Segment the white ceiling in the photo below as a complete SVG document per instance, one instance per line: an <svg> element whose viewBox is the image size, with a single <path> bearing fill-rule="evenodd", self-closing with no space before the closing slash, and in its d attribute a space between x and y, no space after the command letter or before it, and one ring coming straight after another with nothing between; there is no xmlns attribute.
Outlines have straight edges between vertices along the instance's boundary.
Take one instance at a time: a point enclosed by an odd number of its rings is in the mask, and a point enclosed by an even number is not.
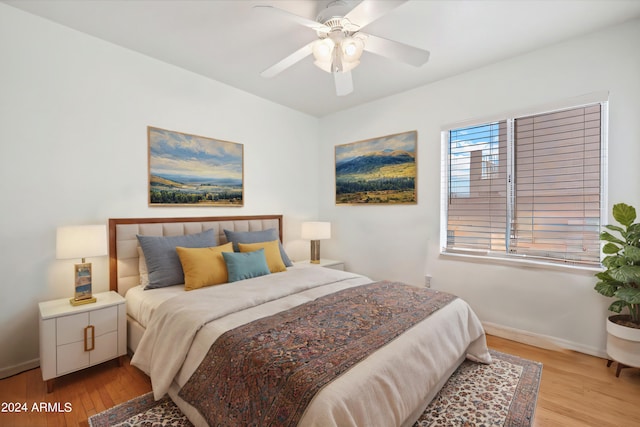
<svg viewBox="0 0 640 427"><path fill-rule="evenodd" d="M310 56L271 79L260 77L260 72L316 38L314 31L275 14L261 13L251 7L255 5L271 5L312 20L328 4L327 0L205 0L194 1L146 0L2 0L7 4L127 48L216 80L275 102L318 117L422 85L632 19L640 17L640 0L410 0L366 27L365 32L429 50L431 59L419 69L365 52L358 67L352 72L355 92L343 97L336 97L332 76L314 66Z"/></svg>

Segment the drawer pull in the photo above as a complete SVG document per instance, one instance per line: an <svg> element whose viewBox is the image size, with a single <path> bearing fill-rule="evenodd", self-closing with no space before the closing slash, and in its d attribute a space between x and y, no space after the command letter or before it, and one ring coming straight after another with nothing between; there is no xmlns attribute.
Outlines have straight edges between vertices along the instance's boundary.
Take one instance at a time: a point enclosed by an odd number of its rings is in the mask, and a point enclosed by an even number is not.
<svg viewBox="0 0 640 427"><path fill-rule="evenodd" d="M91 351L95 349L95 327L92 325L90 325L84 328L84 351ZM88 341L88 333L89 329L91 331L91 335L90 339L91 341L91 345L89 348Z"/></svg>

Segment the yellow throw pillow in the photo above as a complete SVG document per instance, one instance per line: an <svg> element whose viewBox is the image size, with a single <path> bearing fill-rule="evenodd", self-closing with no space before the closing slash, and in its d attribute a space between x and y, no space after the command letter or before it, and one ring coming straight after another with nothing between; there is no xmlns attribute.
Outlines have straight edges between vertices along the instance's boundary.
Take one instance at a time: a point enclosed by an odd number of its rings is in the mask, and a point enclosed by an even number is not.
<svg viewBox="0 0 640 427"><path fill-rule="evenodd" d="M232 242L215 247L195 248L175 247L183 269L185 280L185 289L187 291L209 286L225 283L228 281L228 274L226 265L221 252L233 252Z"/></svg>
<svg viewBox="0 0 640 427"><path fill-rule="evenodd" d="M260 249L264 249L267 264L271 273L281 272L287 270L280 253L279 244L278 239L273 241L256 243L238 243L239 252L252 252Z"/></svg>

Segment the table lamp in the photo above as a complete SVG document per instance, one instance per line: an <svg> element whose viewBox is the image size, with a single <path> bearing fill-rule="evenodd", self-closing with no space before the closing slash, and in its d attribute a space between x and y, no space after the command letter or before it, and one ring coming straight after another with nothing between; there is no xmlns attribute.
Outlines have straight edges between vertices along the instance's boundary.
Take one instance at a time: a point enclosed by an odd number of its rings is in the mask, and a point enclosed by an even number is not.
<svg viewBox="0 0 640 427"><path fill-rule="evenodd" d="M304 239L310 239L311 255L310 262L316 264L320 264L320 239L329 239L331 236L331 226L330 222L303 222L301 236Z"/></svg>
<svg viewBox="0 0 640 427"><path fill-rule="evenodd" d="M74 282L75 292L74 297L69 300L72 305L77 305L95 302L96 298L92 296L92 274L91 263L85 262L85 258L107 255L107 234L105 225L86 225L82 226L66 226L57 228L56 247L56 259L81 259L81 263L74 266Z"/></svg>

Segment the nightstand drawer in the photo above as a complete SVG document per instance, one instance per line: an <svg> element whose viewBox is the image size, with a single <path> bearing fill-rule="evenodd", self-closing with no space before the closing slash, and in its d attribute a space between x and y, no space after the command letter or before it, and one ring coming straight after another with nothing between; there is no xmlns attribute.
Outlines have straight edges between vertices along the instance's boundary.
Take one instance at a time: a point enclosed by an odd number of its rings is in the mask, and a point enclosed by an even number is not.
<svg viewBox="0 0 640 427"><path fill-rule="evenodd" d="M75 342L63 345L57 347L57 357L56 376L58 376L90 366L89 352L84 351L84 342Z"/></svg>
<svg viewBox="0 0 640 427"><path fill-rule="evenodd" d="M56 327L56 344L59 346L77 342L82 342L84 339L84 328L89 325L89 312L86 312L73 315L65 316L55 319Z"/></svg>
<svg viewBox="0 0 640 427"><path fill-rule="evenodd" d="M118 347L117 343L118 335L117 331L114 331L100 336L96 336L95 349L91 352L90 357L92 365L116 358L118 355Z"/></svg>
<svg viewBox="0 0 640 427"><path fill-rule="evenodd" d="M84 346L84 340L63 345L57 346L57 361L56 374L58 376L100 363L104 361L110 360L118 356L117 345L118 334L116 330L112 332L95 337L95 348L91 351L85 351Z"/></svg>
<svg viewBox="0 0 640 427"><path fill-rule="evenodd" d="M97 337L113 331L117 331L118 325L118 306L114 306L92 311L59 317L56 321L57 346L78 342L84 342L84 329L90 325L94 326L94 335Z"/></svg>

